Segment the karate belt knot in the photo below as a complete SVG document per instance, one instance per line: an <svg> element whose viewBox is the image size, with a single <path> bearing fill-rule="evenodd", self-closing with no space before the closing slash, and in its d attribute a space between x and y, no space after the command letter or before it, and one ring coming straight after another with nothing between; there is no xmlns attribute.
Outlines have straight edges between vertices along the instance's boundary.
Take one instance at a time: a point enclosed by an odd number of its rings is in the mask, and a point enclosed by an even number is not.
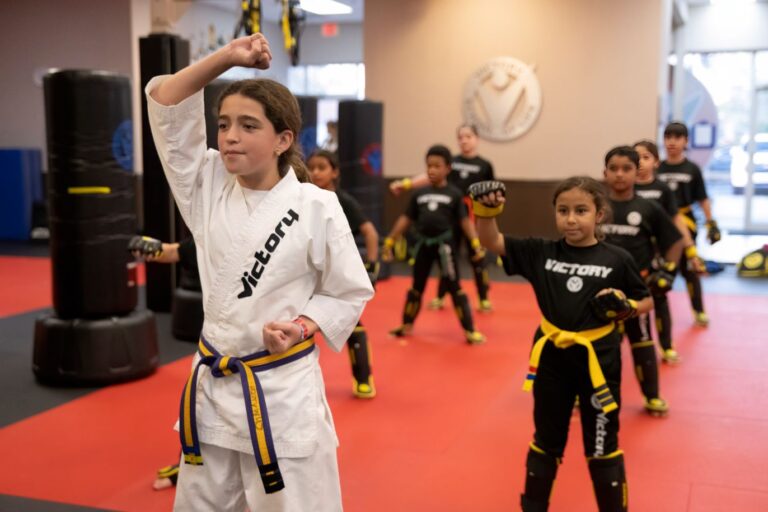
<svg viewBox="0 0 768 512"><path fill-rule="evenodd" d="M615 324L611 323L598 328L582 331L573 332L560 329L543 317L540 327L543 334L534 344L531 352L529 364L529 372L523 385L523 390L531 391L536 375L543 349L547 342L552 342L557 348L564 349L574 345L582 345L587 349L589 372L593 387L603 412L607 413L619 408L609 389L592 344L593 342L610 334L615 328Z"/></svg>
<svg viewBox="0 0 768 512"><path fill-rule="evenodd" d="M198 346L199 361L189 377L182 394L180 417L180 434L184 463L198 465L203 463L199 443L195 410L198 373L202 365L210 367L212 376L218 378L226 377L236 373L240 376L251 442L266 494L278 492L285 487L277 462L264 394L256 373L281 366L293 362L310 354L315 348L314 339L310 338L295 345L285 352L278 354L271 354L265 350L241 358L222 355L206 340L201 337Z"/></svg>

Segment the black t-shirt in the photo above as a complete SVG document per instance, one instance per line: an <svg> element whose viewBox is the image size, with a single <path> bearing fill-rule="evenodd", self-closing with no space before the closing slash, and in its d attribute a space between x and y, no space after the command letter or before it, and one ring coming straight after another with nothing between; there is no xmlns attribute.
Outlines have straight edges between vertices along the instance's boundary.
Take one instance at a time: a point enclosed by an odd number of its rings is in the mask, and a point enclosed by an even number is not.
<svg viewBox="0 0 768 512"><path fill-rule="evenodd" d="M708 198L701 171L699 167L695 163L686 159L678 164L670 164L666 162L662 162L657 171L657 177L668 185L675 194L677 203L679 207L686 207L694 203Z"/></svg>
<svg viewBox="0 0 768 512"><path fill-rule="evenodd" d="M335 190L340 204L349 224L352 234L356 236L360 233L360 226L369 220L364 214L358 201L350 194L342 190Z"/></svg>
<svg viewBox="0 0 768 512"><path fill-rule="evenodd" d="M654 244L654 238L659 250L662 254L673 244L682 237L670 217L654 202L636 196L628 201L618 201L610 200L612 212L612 221L602 227L606 237L605 241L623 248L630 253L641 270L649 269L656 252Z"/></svg>
<svg viewBox="0 0 768 512"><path fill-rule="evenodd" d="M570 331L580 331L601 327L605 322L594 315L588 302L599 292L607 287L622 290L628 298L639 300L649 296L649 292L632 257L624 249L601 242L589 247L574 247L561 240L553 241L536 238L516 239L505 235L506 255L503 259L505 271L509 274L520 274L532 284L540 310L545 318L559 328Z"/></svg>
<svg viewBox="0 0 768 512"><path fill-rule="evenodd" d="M634 188L637 195L645 199L654 201L661 206L664 211L671 217L677 216L678 210L677 203L673 192L665 183L658 179L654 179L652 182L644 184L636 183Z"/></svg>
<svg viewBox="0 0 768 512"><path fill-rule="evenodd" d="M492 164L488 161L478 156L471 158L467 158L461 155L457 155L453 159L450 172L447 179L449 183L457 187L463 194L467 194L467 190L469 186L477 182L495 179Z"/></svg>
<svg viewBox="0 0 768 512"><path fill-rule="evenodd" d="M436 188L432 186L416 190L411 198L405 215L413 221L417 232L423 236L430 237L438 236L453 229L463 218L467 217L467 210L463 200L463 195L461 190L449 184L444 187Z"/></svg>

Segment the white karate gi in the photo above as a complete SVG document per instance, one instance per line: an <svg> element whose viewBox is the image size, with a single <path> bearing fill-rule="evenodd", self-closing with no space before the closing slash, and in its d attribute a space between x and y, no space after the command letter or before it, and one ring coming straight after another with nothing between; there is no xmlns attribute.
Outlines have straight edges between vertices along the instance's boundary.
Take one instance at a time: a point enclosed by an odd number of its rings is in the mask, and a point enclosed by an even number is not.
<svg viewBox="0 0 768 512"><path fill-rule="evenodd" d="M249 215L246 197L252 198L227 171L217 151L207 148L202 91L173 106L161 106L148 95L165 77L155 77L146 87L150 123L155 143L178 208L195 238L205 312L203 335L222 355L242 357L264 349L261 329L266 322L306 315L318 324L326 341L339 352L351 333L373 291L336 195L310 184L300 184L292 170L261 198ZM242 388L238 375L213 379L208 367L201 368L197 391L197 422L204 466L182 465L177 491L176 510L242 510L245 499L252 511L318 512L342 510L335 451L337 443L316 351L300 360L257 374L264 392L277 457L286 487L281 492L265 495L250 441ZM265 264L257 263L257 251L263 260L269 255Z"/></svg>

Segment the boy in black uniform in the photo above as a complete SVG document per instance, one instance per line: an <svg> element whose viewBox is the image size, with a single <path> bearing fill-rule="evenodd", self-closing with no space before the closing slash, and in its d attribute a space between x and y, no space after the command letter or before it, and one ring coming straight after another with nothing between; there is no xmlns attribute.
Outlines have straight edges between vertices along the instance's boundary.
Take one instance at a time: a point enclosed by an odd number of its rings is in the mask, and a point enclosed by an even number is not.
<svg viewBox="0 0 768 512"><path fill-rule="evenodd" d="M467 205L470 216L470 220L474 223L468 191L469 186L480 181L495 180L492 163L477 154L478 136L475 125L460 125L457 131L457 137L460 150L460 154L453 158L450 172L447 178L449 183L453 185L465 194L464 200ZM485 258L481 259L472 258L474 250L471 246L471 240L465 237L460 227L456 225L455 230L457 237L456 244L459 248L462 242L466 245L474 275L479 301L478 311L483 312L489 312L493 309L488 296L490 284ZM394 181L389 188L396 194L403 190L418 188L429 185L429 181L425 174L412 179L408 178ZM436 298L429 302L429 309L442 309L445 295L448 290L447 280L441 279Z"/></svg>
<svg viewBox="0 0 768 512"><path fill-rule="evenodd" d="M600 512L618 512L627 510L628 499L623 453L618 446L621 370L621 337L615 322L651 311L652 300L631 256L621 248L600 242L598 229L609 208L603 186L592 178L578 177L565 180L556 189L553 200L557 227L563 238L555 241L536 238L516 239L499 233L495 218L501 211L504 201L504 185L500 182L481 182L470 187L481 242L486 248L502 256L505 270L508 274L520 274L532 284L543 319L537 330L524 389L533 388L535 434L527 455L525 491L521 498L522 511L535 512L546 511L555 478L566 444L574 401L579 397L584 448Z"/></svg>
<svg viewBox="0 0 768 512"><path fill-rule="evenodd" d="M459 225L469 240L474 260L483 259L485 254L476 235L474 224L470 221L461 191L448 183L446 177L450 171L451 155L447 147L438 144L429 149L426 156L427 174L432 186L414 191L405 214L399 217L384 243L384 258L390 258L395 239L404 233L413 222L418 239L414 252L413 284L407 295L402 325L389 332L396 336L403 336L410 333L421 306L421 299L433 262L438 261L442 278L447 280L448 289L468 343L473 344L484 343L485 337L474 329L472 314L468 299L460 287L455 259L456 251L454 228Z"/></svg>
<svg viewBox="0 0 768 512"><path fill-rule="evenodd" d="M685 151L688 141L688 129L683 123L671 122L664 130L664 142L667 154L667 159L660 164L657 175L663 181L675 192L680 213L684 215L693 240L695 241L698 229L692 209L693 203L698 202L704 214L706 223L708 241L713 244L720 240L721 236L716 222L712 217L711 204L707 194L700 168L685 157ZM687 260L691 257L689 253L683 255L680 265L680 270L686 281L696 324L704 327L708 325L709 319L704 310L701 283L698 273L692 269Z"/></svg>
<svg viewBox="0 0 768 512"><path fill-rule="evenodd" d="M629 146L620 146L612 149L606 154L604 175L609 191L610 206L613 211L612 223L604 226L606 241L625 249L632 255L648 285L655 295L664 294L670 289L682 250L682 237L671 219L657 204L636 195L634 189L639 161L639 154ZM668 410L668 405L659 395L658 363L650 329L650 317L644 314L623 323L631 345L635 369L645 400L645 408L649 413L664 415ZM663 258L656 269L652 266L656 254L656 245Z"/></svg>
<svg viewBox="0 0 768 512"><path fill-rule="evenodd" d="M327 150L317 150L310 155L307 164L308 170L313 183L323 189L336 192L340 204L350 226L353 236L362 235L364 239L366 251L365 266L372 283L375 286L379 271L378 254L378 244L379 236L373 223L365 216L360 205L354 197L342 190L337 188L339 179L339 167L337 155ZM347 346L353 373L353 394L359 398L373 398L376 394L371 365L371 353L367 338L367 331L359 321L348 341Z"/></svg>
<svg viewBox="0 0 768 512"><path fill-rule="evenodd" d="M657 202L673 220L683 239L683 244L689 270L698 274L705 273L704 262L698 257L696 246L685 221L685 217L678 211L675 195L667 185L656 177L655 173L660 163L658 149L654 142L647 140L642 140L635 143L633 147L638 153L640 161L635 188L635 192L638 196ZM667 363L675 364L680 361L679 355L673 346L671 337L672 329L671 315L666 293L653 293L656 325L660 344L662 348L662 360Z"/></svg>

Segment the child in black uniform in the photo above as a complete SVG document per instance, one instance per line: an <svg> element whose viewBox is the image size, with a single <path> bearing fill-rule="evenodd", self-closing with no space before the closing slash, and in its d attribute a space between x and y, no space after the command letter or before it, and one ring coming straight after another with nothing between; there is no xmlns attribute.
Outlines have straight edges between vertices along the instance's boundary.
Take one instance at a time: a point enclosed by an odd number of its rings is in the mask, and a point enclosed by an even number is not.
<svg viewBox="0 0 768 512"><path fill-rule="evenodd" d="M655 172L660 162L657 144L649 140L640 140L633 145L639 156L639 162L635 192L640 197L651 200L656 201L673 220L683 239L683 244L689 270L700 274L706 271L702 260L698 256L695 242L691 237L683 216L678 211L675 195L669 187L655 176ZM675 364L680 361L679 355L673 344L671 337L672 331L672 324L670 311L666 293L653 294L656 325L659 341L662 348L662 360L667 363Z"/></svg>
<svg viewBox="0 0 768 512"><path fill-rule="evenodd" d="M692 204L698 202L705 216L708 241L713 244L720 240L721 236L717 223L712 217L711 204L707 194L700 168L685 157L685 151L688 141L688 129L684 123L674 122L666 126L664 133L664 143L668 158L660 164L657 174L658 178L665 182L675 192L680 213L684 215L693 240L695 241L698 229L692 209ZM680 265L681 272L686 281L696 324L705 327L709 324L709 319L704 310L701 283L699 275L688 263L688 253L684 253Z"/></svg>
<svg viewBox="0 0 768 512"><path fill-rule="evenodd" d="M598 227L605 217L609 208L602 184L591 178L578 177L565 180L556 189L553 199L557 228L564 238L554 241L536 238L516 239L499 233L495 218L501 211L504 201L504 185L499 182L480 182L470 188L481 241L486 248L501 255L506 273L521 275L531 282L543 317L531 354L530 369L524 389L533 387L535 434L527 456L525 491L521 498L522 510L530 512L546 511L557 470L565 449L574 402L579 396L584 448L600 512L626 511L628 499L623 454L618 445L621 371L621 338L615 322L651 310L652 300L633 259L625 250L599 241Z"/></svg>
<svg viewBox="0 0 768 512"><path fill-rule="evenodd" d="M474 329L472 314L468 299L460 287L455 260L456 248L454 228L459 225L470 242L474 260L483 259L485 254L476 235L474 224L470 221L461 191L448 183L446 177L450 171L451 159L450 150L441 144L429 148L426 158L427 174L432 186L415 191L404 214L398 218L384 244L384 257L390 259L395 239L401 235L414 223L418 239L414 253L413 284L407 295L402 325L390 332L396 336L403 336L410 333L421 306L421 297L434 261L438 262L442 278L447 280L449 291L468 343L477 344L485 341L485 337Z"/></svg>
<svg viewBox="0 0 768 512"><path fill-rule="evenodd" d="M474 183L495 179L493 167L489 161L479 156L477 151L478 141L477 129L474 125L462 124L457 130L457 137L460 150L460 154L452 158L451 171L448 176L448 183L452 184L465 194L464 200L469 210L470 220L474 223L471 210L471 201L467 194L468 187ZM471 245L471 240L465 237L462 230L456 226L457 246L464 242L467 248L475 280L479 301L478 311L483 312L488 312L492 311L492 305L488 297L490 282L485 259L477 259L470 256L475 252ZM425 174L412 179L408 178L394 181L390 187L393 193L429 185L429 181ZM442 309L445 295L448 290L448 281L441 278L437 297L428 304L429 309Z"/></svg>
<svg viewBox="0 0 768 512"><path fill-rule="evenodd" d="M378 245L379 235L373 223L366 218L360 205L354 197L344 191L337 188L339 177L339 167L337 155L329 151L320 149L312 153L306 163L313 183L323 189L336 192L340 204L349 224L353 235L363 235L366 251L365 266L374 287L378 274L379 267L378 258ZM359 321L348 341L347 346L353 373L353 394L360 398L373 398L376 394L371 365L371 354L367 338L367 331Z"/></svg>
<svg viewBox="0 0 768 512"><path fill-rule="evenodd" d="M604 226L606 241L626 249L634 258L644 279L655 296L666 294L671 287L677 262L682 252L682 237L670 217L657 204L636 195L634 189L639 161L638 153L629 146L618 146L606 153L604 174L613 213L612 223ZM663 415L668 411L668 405L659 395L658 364L654 345L651 335L649 315L643 314L625 322L624 327L631 346L635 369L645 400L645 408L649 413ZM657 248L663 259L654 269L653 263Z"/></svg>

